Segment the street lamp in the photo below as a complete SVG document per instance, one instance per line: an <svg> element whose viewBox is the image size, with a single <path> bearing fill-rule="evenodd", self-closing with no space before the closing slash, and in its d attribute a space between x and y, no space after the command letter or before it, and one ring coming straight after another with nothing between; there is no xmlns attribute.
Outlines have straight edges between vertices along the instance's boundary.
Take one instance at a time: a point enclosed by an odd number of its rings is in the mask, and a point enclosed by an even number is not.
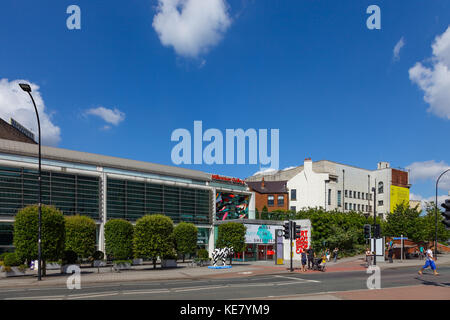
<svg viewBox="0 0 450 320"><path fill-rule="evenodd" d="M29 84L21 83L19 85L23 91L28 93L33 103L35 110L37 118L38 125L39 143L39 173L38 178L39 188L38 217L38 280L41 281L41 134L40 121L38 111L34 100L31 94L31 88Z"/></svg>
<svg viewBox="0 0 450 320"><path fill-rule="evenodd" d="M450 171L450 168L441 173L436 182L436 186L435 211L435 239L434 252L434 256L436 259L437 261L437 228L438 230L437 223L438 209L437 205L438 197L438 184L440 179L446 172Z"/></svg>

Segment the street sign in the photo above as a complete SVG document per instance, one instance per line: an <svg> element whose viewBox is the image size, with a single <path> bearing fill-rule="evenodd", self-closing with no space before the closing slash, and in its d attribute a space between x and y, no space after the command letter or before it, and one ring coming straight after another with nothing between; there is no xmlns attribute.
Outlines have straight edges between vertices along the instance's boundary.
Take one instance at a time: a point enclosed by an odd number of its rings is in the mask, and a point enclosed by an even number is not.
<svg viewBox="0 0 450 320"><path fill-rule="evenodd" d="M393 240L406 240L409 238L405 237L393 237Z"/></svg>

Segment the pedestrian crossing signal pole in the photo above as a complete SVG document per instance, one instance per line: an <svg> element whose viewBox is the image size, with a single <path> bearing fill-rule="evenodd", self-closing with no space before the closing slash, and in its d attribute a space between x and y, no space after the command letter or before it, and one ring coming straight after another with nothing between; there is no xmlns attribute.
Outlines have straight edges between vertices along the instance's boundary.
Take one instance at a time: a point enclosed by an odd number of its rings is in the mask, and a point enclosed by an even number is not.
<svg viewBox="0 0 450 320"><path fill-rule="evenodd" d="M289 221L290 231L290 272L293 272L293 243L295 228L296 223L292 221Z"/></svg>

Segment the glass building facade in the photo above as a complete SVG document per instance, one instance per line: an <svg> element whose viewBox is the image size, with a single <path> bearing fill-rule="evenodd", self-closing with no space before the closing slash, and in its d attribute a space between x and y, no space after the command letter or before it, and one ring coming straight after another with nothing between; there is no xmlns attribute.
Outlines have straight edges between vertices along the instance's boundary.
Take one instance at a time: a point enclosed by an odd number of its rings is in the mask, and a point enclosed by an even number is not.
<svg viewBox="0 0 450 320"><path fill-rule="evenodd" d="M147 214L160 213L170 217L174 223L185 222L190 222L196 224L211 224L210 209L210 204L211 200L210 191L201 189L197 189L142 182L113 179L107 179L107 219L119 218L134 221Z"/></svg>
<svg viewBox="0 0 450 320"><path fill-rule="evenodd" d="M54 206L60 210L66 215L71 215L78 214L88 216L96 220L100 220L100 209L99 205L100 193L100 179L96 177L42 171L42 203ZM38 171L22 168L4 167L3 165L0 169L0 217L14 217L20 209L29 205L37 204L39 199L38 182Z"/></svg>

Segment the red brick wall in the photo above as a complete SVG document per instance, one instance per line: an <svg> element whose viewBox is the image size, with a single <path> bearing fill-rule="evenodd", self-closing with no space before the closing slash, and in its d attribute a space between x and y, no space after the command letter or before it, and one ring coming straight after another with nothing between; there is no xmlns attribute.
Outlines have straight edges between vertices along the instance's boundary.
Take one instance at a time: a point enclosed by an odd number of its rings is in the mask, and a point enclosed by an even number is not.
<svg viewBox="0 0 450 320"><path fill-rule="evenodd" d="M392 185L398 186L401 187L407 187L408 183L408 172L403 171L395 169L392 169Z"/></svg>
<svg viewBox="0 0 450 320"><path fill-rule="evenodd" d="M288 193L282 193L264 194L258 193L254 191L255 193L255 207L260 213L265 205L266 206L269 212L276 210L288 210L289 206L289 200ZM282 206L278 206L277 204L278 196L283 194L284 198L284 205ZM269 207L268 202L268 198L267 200L268 195L273 195L274 197L274 205Z"/></svg>

